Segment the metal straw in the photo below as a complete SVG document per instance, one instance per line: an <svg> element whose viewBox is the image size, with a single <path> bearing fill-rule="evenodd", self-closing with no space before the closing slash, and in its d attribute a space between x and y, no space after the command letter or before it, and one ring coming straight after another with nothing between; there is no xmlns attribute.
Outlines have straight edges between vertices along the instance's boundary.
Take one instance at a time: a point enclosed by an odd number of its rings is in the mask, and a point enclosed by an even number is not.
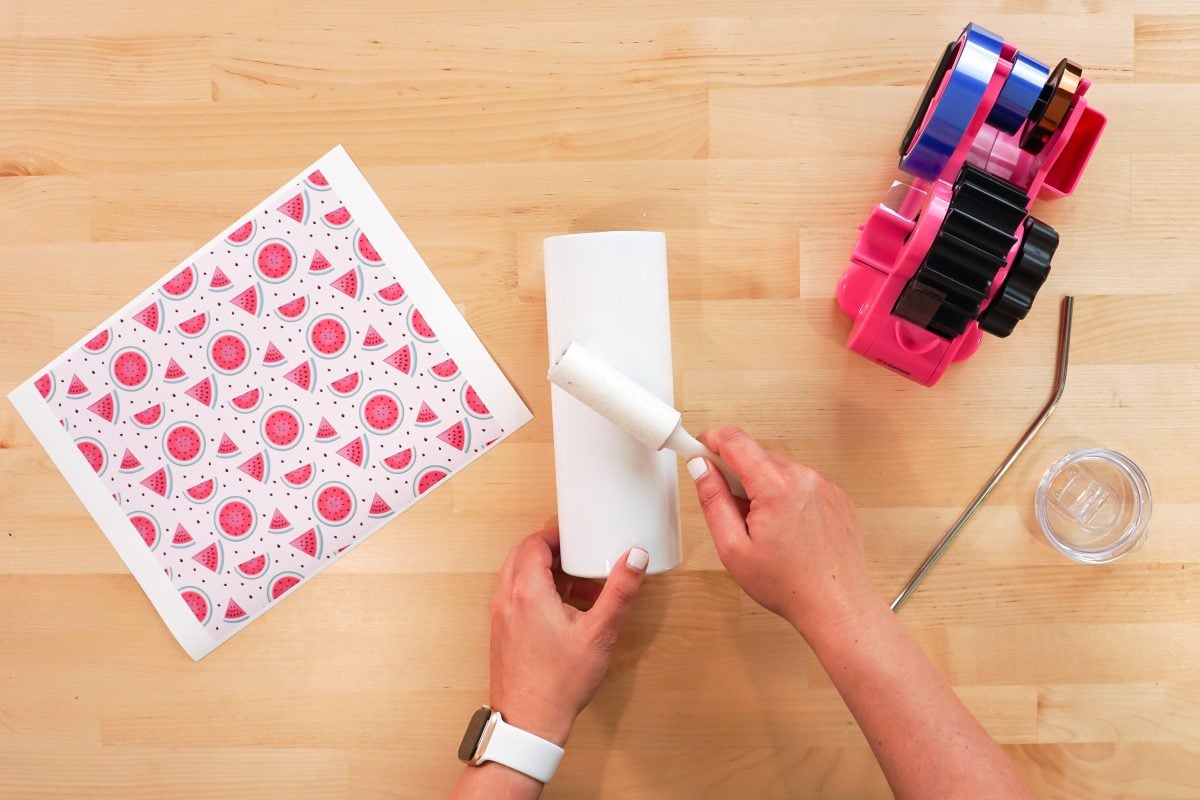
<svg viewBox="0 0 1200 800"><path fill-rule="evenodd" d="M1061 310L1057 357L1057 368L1055 384L1050 398L1038 416L970 503L929 554L891 605L892 611L898 611L914 592L955 540L967 523L1046 422L1054 410L1064 391L1067 373L1074 299L1071 295L1063 298Z"/></svg>

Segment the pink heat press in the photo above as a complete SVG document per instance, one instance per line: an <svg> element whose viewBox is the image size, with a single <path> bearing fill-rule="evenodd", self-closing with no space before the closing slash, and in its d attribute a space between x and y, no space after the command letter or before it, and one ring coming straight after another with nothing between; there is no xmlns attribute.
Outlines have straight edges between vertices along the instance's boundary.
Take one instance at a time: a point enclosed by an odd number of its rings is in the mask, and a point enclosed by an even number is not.
<svg viewBox="0 0 1200 800"><path fill-rule="evenodd" d="M1106 116L1089 106L1084 96L1091 85L1077 65L1065 59L1052 70L981 27L969 23L958 39L947 46L920 99L901 144L899 168L909 176L895 181L883 200L870 212L836 292L840 308L854 320L847 347L927 387L936 384L951 362L967 359L978 349L984 332L1007 337L1028 312L1048 274L1059 237L1055 230L1027 213L1033 197L1059 198L1072 194L1106 124Z"/></svg>

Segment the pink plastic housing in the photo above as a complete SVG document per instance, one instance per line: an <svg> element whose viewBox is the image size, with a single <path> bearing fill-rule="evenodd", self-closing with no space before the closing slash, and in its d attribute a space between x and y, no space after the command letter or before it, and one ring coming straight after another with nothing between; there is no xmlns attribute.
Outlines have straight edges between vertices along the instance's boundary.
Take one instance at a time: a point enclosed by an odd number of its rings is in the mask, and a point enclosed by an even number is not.
<svg viewBox="0 0 1200 800"><path fill-rule="evenodd" d="M1037 156L1019 148L1020 133L1007 134L985 123L1011 68L1016 49L1006 43L986 92L960 144L936 180L928 181L904 175L899 178L886 198L871 210L836 290L839 307L854 321L846 344L851 350L927 387L937 383L951 363L969 358L980 346L983 331L972 321L961 335L949 341L891 313L901 291L922 262L944 218L955 179L965 162L1014 184L1032 198L1055 199L1072 195L1107 123L1105 115L1088 105L1085 96L1091 81L1082 79L1072 109L1041 152ZM1005 265L997 274L984 307L997 295L1020 248L1021 229ZM934 108L948 79L947 75L929 107Z"/></svg>

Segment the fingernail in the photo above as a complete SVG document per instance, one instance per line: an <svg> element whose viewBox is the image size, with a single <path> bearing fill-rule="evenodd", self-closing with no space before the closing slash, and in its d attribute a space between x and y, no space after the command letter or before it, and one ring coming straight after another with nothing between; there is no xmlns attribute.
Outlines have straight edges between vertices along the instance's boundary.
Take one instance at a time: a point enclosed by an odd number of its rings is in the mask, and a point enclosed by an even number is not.
<svg viewBox="0 0 1200 800"><path fill-rule="evenodd" d="M708 473L708 465L706 460L702 457L696 457L686 462L686 466L689 473L694 481L698 480Z"/></svg>
<svg viewBox="0 0 1200 800"><path fill-rule="evenodd" d="M628 554L626 564L635 571L641 571L647 568L649 557L649 552L641 548L634 548Z"/></svg>

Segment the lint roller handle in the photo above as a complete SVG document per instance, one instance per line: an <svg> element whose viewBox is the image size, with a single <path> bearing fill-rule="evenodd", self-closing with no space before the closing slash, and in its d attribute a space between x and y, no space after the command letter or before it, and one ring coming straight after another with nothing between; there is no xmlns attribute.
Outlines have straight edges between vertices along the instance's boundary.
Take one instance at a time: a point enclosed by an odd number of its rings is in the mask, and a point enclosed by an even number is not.
<svg viewBox="0 0 1200 800"><path fill-rule="evenodd" d="M687 432L680 423L664 443L663 447L674 451L687 460L697 457L702 457L719 469L725 478L732 493L743 500L749 498L740 479L732 470L724 460Z"/></svg>

